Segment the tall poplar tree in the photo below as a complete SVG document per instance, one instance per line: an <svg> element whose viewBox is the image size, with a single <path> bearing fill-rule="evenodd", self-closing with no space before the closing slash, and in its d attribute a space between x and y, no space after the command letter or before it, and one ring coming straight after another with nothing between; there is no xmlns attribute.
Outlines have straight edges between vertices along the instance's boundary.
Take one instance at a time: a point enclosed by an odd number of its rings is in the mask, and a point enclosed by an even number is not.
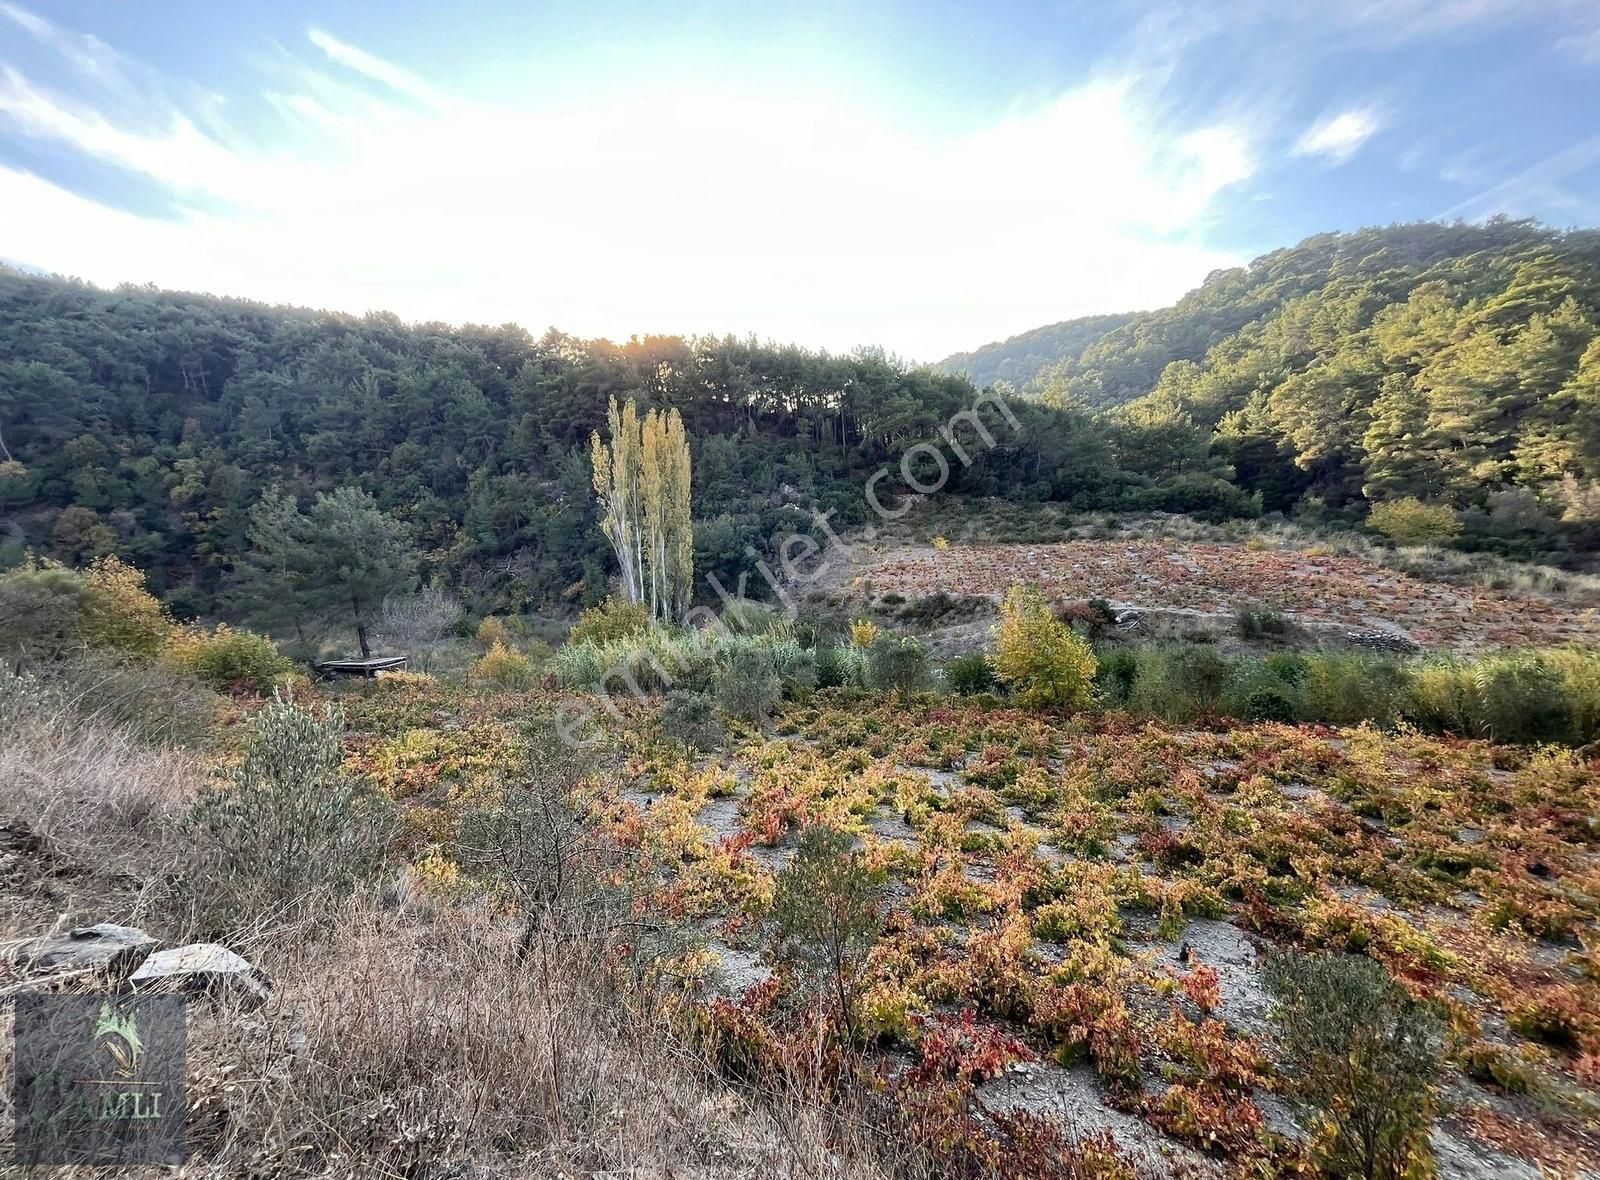
<svg viewBox="0 0 1600 1180"><path fill-rule="evenodd" d="M604 514L600 523L618 558L624 589L630 601L647 604L654 619L667 622L682 615L689 602L693 573L693 536L690 515L690 454L686 433L678 410L650 411L641 419L631 398L620 410L615 397L608 402L609 444L594 431L591 442L594 487Z"/></svg>

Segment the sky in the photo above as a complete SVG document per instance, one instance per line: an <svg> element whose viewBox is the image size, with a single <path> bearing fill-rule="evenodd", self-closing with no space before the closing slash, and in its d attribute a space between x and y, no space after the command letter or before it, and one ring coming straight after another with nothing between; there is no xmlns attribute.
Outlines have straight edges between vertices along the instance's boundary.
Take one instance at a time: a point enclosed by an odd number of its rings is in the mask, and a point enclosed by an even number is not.
<svg viewBox="0 0 1600 1180"><path fill-rule="evenodd" d="M1600 224L1600 1L1584 0L1102 0L1096 3L652 3L642 0L390 2L0 0L0 260L108 285L131 282L408 319L556 327L581 336L729 333L844 352L863 345L922 362L1077 315L1163 306L1222 268L1318 232L1410 220L1534 216L1561 227Z"/></svg>

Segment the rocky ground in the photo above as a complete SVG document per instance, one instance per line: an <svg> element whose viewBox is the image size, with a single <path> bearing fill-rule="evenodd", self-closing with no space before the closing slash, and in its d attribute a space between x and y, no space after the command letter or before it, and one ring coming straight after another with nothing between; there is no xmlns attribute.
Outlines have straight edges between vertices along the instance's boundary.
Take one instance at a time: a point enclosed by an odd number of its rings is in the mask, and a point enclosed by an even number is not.
<svg viewBox="0 0 1600 1180"><path fill-rule="evenodd" d="M1117 607L1227 625L1241 603L1277 610L1304 628L1325 633L1368 632L1400 636L1424 648L1469 651L1495 646L1589 644L1600 641L1600 611L1546 594L1424 580L1364 559L1227 543L1135 539L1079 540L1040 544L956 542L945 548L905 538L849 541L835 550L806 590L861 603L914 600L937 594L998 600L1013 584L1033 585L1051 599L1079 601L1101 597Z"/></svg>

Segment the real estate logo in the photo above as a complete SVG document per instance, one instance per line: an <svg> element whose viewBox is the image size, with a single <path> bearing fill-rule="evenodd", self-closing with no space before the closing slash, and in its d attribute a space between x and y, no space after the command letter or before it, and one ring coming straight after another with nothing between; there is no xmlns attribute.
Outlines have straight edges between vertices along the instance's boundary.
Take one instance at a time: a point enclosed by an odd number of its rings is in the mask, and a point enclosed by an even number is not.
<svg viewBox="0 0 1600 1180"><path fill-rule="evenodd" d="M185 1152L186 1005L182 997L30 994L16 997L12 1107L15 1115L14 1159L27 1164L161 1164L182 1162Z"/></svg>

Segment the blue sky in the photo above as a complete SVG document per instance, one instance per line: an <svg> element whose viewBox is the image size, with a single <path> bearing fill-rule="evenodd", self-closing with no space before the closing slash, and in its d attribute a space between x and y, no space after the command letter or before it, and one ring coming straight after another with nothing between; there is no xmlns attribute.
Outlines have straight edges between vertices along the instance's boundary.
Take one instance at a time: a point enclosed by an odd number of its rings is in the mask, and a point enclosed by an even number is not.
<svg viewBox="0 0 1600 1180"><path fill-rule="evenodd" d="M1059 4L469 3L232 3L0 0L0 258L105 284L128 281L423 319L517 323L622 339L644 332L737 332L838 350L869 344L921 361L1073 315L1163 305L1221 267L1320 231L1410 219L1534 215L1560 226L1600 224L1600 4L1592 0L1240 0Z"/></svg>

